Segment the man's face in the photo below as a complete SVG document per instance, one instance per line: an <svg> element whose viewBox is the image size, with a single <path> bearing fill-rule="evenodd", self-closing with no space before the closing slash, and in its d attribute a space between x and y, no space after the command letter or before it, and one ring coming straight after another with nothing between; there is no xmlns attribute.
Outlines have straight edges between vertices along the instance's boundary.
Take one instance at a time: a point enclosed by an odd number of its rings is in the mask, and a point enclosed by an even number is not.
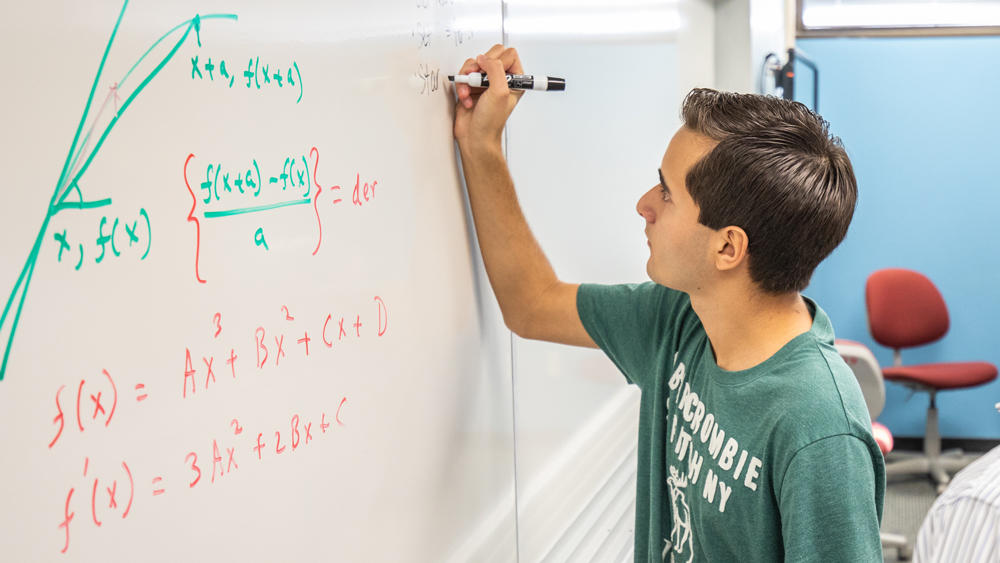
<svg viewBox="0 0 1000 563"><path fill-rule="evenodd" d="M671 140L659 167L663 179L639 199L636 209L645 220L645 232L650 250L646 271L653 281L680 291L690 292L700 290L714 272L713 253L709 245L713 230L698 222L699 209L690 196L685 181L688 170L716 145L716 141L697 133L686 127L681 127Z"/></svg>

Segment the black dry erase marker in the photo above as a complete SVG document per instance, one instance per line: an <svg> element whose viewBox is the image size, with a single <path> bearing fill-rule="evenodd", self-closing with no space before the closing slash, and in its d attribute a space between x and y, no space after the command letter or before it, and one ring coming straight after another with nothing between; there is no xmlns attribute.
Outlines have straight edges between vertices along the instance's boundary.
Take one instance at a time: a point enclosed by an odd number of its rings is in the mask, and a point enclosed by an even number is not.
<svg viewBox="0 0 1000 563"><path fill-rule="evenodd" d="M507 74L506 76L509 89L524 90L549 91L565 91L565 80L562 78L543 76L537 76L518 74ZM479 73L472 73L465 75L449 75L448 79L453 82L458 83L464 83L474 87L489 87L489 82L488 78L485 74Z"/></svg>

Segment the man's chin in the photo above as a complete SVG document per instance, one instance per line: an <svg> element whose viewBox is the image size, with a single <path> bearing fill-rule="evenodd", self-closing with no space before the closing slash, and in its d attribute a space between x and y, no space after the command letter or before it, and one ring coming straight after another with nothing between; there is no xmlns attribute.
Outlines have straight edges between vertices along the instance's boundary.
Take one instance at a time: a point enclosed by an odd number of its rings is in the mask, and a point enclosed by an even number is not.
<svg viewBox="0 0 1000 563"><path fill-rule="evenodd" d="M667 276L657 273L650 263L647 263L647 274L650 280L662 286L679 291L685 291L672 282Z"/></svg>
<svg viewBox="0 0 1000 563"><path fill-rule="evenodd" d="M652 258L647 263L646 267L646 271L648 276L650 280L660 285L670 287L666 280L663 276L658 274L655 270L652 263Z"/></svg>

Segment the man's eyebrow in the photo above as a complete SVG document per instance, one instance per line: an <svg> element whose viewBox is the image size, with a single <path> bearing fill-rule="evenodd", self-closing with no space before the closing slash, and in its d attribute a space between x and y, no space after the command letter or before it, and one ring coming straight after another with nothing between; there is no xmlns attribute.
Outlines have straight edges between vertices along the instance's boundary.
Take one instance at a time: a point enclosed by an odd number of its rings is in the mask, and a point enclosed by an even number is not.
<svg viewBox="0 0 1000 563"><path fill-rule="evenodd" d="M669 194L670 190L662 175L662 171L658 168L657 170L661 185Z"/></svg>

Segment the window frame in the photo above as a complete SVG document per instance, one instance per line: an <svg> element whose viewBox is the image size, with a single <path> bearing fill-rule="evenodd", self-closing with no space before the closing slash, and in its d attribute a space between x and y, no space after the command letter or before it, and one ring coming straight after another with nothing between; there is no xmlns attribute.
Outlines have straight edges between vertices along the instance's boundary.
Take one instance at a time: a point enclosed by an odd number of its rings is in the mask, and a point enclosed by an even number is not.
<svg viewBox="0 0 1000 563"><path fill-rule="evenodd" d="M994 26L852 26L821 28L807 28L803 23L803 0L795 0L796 38L850 37L923 37L946 36L983 36L1000 35L1000 25Z"/></svg>

